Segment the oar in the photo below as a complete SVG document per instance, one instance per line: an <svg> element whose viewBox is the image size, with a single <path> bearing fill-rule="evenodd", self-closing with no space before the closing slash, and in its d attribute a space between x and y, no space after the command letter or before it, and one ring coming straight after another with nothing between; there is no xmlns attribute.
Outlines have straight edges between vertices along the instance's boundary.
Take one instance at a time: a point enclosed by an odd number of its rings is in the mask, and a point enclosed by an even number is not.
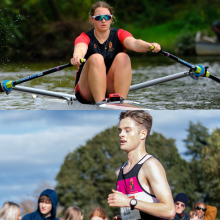
<svg viewBox="0 0 220 220"><path fill-rule="evenodd" d="M189 63L169 53L162 50L161 50L157 53L160 53L165 56L189 68L193 70L194 75L198 76L207 77L219 83L220 83L220 79L219 79L216 77L212 75L207 71L208 67L208 66L203 67L202 65L196 65L196 66ZM151 46L151 49L154 49L154 46Z"/></svg>
<svg viewBox="0 0 220 220"><path fill-rule="evenodd" d="M0 92L6 92L7 94L11 92L12 88L19 84L44 76L54 72L56 72L68 67L70 67L73 65L70 63L63 65L44 71L40 73L29 76L15 81L4 80L1 84L0 82ZM81 59L80 62L83 63L84 61L84 59Z"/></svg>

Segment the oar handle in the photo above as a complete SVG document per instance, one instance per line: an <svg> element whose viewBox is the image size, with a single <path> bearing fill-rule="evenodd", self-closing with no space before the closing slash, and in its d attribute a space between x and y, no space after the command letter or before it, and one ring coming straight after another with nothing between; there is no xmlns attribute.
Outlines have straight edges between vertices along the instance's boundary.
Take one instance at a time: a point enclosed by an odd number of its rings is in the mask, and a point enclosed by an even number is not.
<svg viewBox="0 0 220 220"><path fill-rule="evenodd" d="M169 53L162 50L161 50L157 53L160 53L165 56L189 68L193 71L194 75L198 76L209 77L210 75L211 74L207 71L208 67L209 66L204 67L201 65L196 65L196 66L189 63Z"/></svg>
<svg viewBox="0 0 220 220"><path fill-rule="evenodd" d="M185 66L193 70L194 71L196 71L197 67L179 58L169 53L162 50L162 49L157 53L160 53L165 56L175 61L180 63Z"/></svg>
<svg viewBox="0 0 220 220"><path fill-rule="evenodd" d="M38 78L49 74L55 72L59 71L68 67L74 66L70 63L67 64L63 65L44 71L40 73L35 74L21 79L13 81L6 80L1 83L0 84L0 92L3 92L10 93L13 87L24 82L30 81L30 80ZM80 62L83 63L86 61L82 58L81 60L80 58Z"/></svg>
<svg viewBox="0 0 220 220"><path fill-rule="evenodd" d="M38 78L49 74L55 72L59 71L68 67L70 67L73 65L70 63L67 64L55 67L51 69L44 71L40 73L35 74L21 79L13 81L12 84L12 86L15 86L24 82L30 81L30 80Z"/></svg>

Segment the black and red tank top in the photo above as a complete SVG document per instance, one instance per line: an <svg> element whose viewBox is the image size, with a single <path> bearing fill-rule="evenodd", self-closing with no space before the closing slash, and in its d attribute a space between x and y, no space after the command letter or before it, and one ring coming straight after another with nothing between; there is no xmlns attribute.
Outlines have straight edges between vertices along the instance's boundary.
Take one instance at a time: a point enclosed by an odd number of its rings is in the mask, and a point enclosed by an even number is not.
<svg viewBox="0 0 220 220"><path fill-rule="evenodd" d="M159 203L158 199L153 195L152 195L144 190L144 189L141 185L138 179L138 174L144 162L153 157L152 155L148 154L142 158L128 173L124 174L123 173L123 168L126 166L127 162L120 168L120 171L118 177L116 188L117 191L121 192L126 195L130 198L135 198L135 199L150 203ZM123 207L125 208L121 208L121 212L122 220L132 220L141 219L146 220L144 219L151 220L157 220L162 219L143 212L136 209L132 210L128 207Z"/></svg>
<svg viewBox="0 0 220 220"><path fill-rule="evenodd" d="M107 74L109 70L116 55L121 52L125 52L126 48L123 46L123 42L126 37L132 37L132 35L128 32L122 29L118 29L112 28L111 27L109 36L107 40L102 44L99 43L94 34L94 29L91 29L91 30L87 32L83 32L80 36L76 38L75 42L75 46L78 43L85 43L88 45L88 49L84 59L88 60L89 57L94 54L97 53L101 54L104 58L104 60L106 67L106 74ZM76 74L75 85L79 81L80 75L84 64L80 65L78 70Z"/></svg>

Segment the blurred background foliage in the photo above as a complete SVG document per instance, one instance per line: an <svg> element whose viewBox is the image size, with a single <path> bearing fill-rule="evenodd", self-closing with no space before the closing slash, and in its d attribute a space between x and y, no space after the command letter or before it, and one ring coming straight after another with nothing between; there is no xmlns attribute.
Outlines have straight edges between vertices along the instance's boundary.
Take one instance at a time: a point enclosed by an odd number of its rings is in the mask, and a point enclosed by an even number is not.
<svg viewBox="0 0 220 220"><path fill-rule="evenodd" d="M220 198L220 181L219 177L220 173L220 129L216 128L211 132L203 125L199 122L196 124L190 122L184 142L187 151L181 155L178 151L174 139L164 137L162 133L152 132L146 140L146 151L158 159L162 164L166 172L167 178L174 198L178 193L185 192L189 197L188 207L185 212L190 213L195 202L199 201L203 201L207 204L215 206L219 209L220 205L219 196ZM76 205L83 209L84 213L84 219L89 220L88 214L94 207L99 206L103 207L106 211L110 220L119 213L119 208L108 207L107 199L112 189L115 189L117 180L115 171L127 161L126 153L120 150L120 146L118 134L118 125L105 130L86 142L86 144L78 147L75 151L69 153L64 160L56 177L57 184L56 189L59 198L59 202L63 209L60 215L64 214L65 210L70 206ZM216 219L219 219L219 212L218 215Z"/></svg>
<svg viewBox="0 0 220 220"><path fill-rule="evenodd" d="M0 33L1 39L0 48L1 62L4 62L11 58L34 59L50 59L70 57L72 53L75 39L81 32L89 30L92 26L88 23L90 6L97 1L91 0L86 0L82 1L78 0L2 0L0 3ZM108 3L115 8L115 15L117 22L113 27L126 29L132 33L136 38L140 38L149 42L158 42L166 50L173 52L179 52L185 54L193 54L191 47L185 52L182 44L187 44L186 33L194 37L198 30L209 32L212 35L214 35L211 26L213 22L220 19L220 0L182 0L178 1L174 0L141 0L137 1L127 0L109 0Z"/></svg>

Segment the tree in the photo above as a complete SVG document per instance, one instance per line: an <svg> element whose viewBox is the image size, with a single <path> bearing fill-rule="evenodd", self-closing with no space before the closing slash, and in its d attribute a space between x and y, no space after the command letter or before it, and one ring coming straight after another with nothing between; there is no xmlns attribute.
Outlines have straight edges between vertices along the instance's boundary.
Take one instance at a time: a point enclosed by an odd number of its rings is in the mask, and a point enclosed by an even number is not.
<svg viewBox="0 0 220 220"><path fill-rule="evenodd" d="M111 193L111 189L114 189L117 181L115 173L116 169L123 165L127 160L126 154L120 150L118 131L118 126L115 126L104 131L97 135L92 139L88 141L85 145L78 148L73 152L68 154L65 159L56 178L57 182L58 182L56 188L58 195L60 204L65 208L73 205L77 205L84 210L85 214L88 214L94 206L100 205L106 210L107 214L110 219L119 213L119 209L109 207L107 200L108 194ZM194 188L191 185L189 179L189 169L186 161L181 158L175 146L175 141L172 139L167 139L161 134L155 132L148 137L146 144L147 152L153 155L160 160L167 172L168 179L171 185L172 192L175 194L187 190L187 192L192 193ZM89 217L85 215L85 220Z"/></svg>
<svg viewBox="0 0 220 220"><path fill-rule="evenodd" d="M187 150L185 154L186 155L191 155L193 158L193 160L199 160L202 150L208 143L207 138L210 136L208 132L208 129L205 127L199 122L196 124L195 124L192 122L190 122L190 126L189 126L187 139L183 140L186 144Z"/></svg>
<svg viewBox="0 0 220 220"><path fill-rule="evenodd" d="M211 204L218 206L220 206L219 197L220 199L220 178L219 180L220 172L220 129L213 129L213 131L212 135L208 138L209 144L203 148L202 153L202 162L203 172L205 173L206 179L206 189L205 187L206 194L205 201L209 202Z"/></svg>
<svg viewBox="0 0 220 220"><path fill-rule="evenodd" d="M193 204L197 201L203 201L205 197L205 193L204 189L206 184L206 179L201 163L201 156L202 150L207 144L208 146L208 137L210 136L208 132L208 129L205 127L199 122L195 124L192 122L190 122L189 129L187 129L188 133L187 139L183 140L186 144L187 150L185 154L185 155L189 155L193 158L192 159L189 164L190 170L190 181L194 184L192 185L196 186L193 193L189 195L189 206L193 207Z"/></svg>

